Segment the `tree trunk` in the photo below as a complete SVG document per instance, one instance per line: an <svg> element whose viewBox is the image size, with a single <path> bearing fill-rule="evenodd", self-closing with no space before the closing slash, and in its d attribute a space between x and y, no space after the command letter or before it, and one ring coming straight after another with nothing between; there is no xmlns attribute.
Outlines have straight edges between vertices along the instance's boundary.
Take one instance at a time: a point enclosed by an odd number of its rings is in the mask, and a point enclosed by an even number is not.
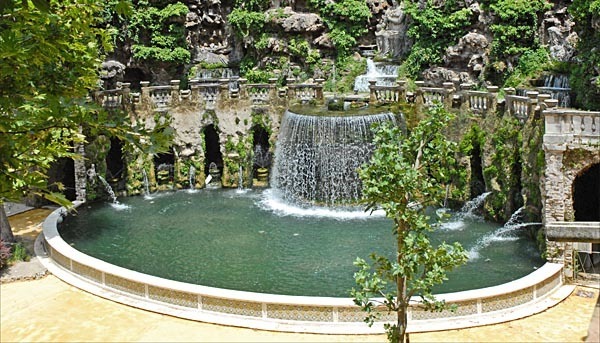
<svg viewBox="0 0 600 343"><path fill-rule="evenodd" d="M409 303L408 299L406 299L406 276L397 276L396 282L397 284L397 288L396 301L398 305L397 308L399 310L397 314L397 343L405 343L405 339L407 322L407 310ZM398 226L397 241L397 263L402 266L401 261L404 251L404 237L406 233L406 225L402 223Z"/></svg>
<svg viewBox="0 0 600 343"><path fill-rule="evenodd" d="M8 217L4 209L4 203L0 201L0 239L4 242L10 243L14 243L15 239L9 222Z"/></svg>

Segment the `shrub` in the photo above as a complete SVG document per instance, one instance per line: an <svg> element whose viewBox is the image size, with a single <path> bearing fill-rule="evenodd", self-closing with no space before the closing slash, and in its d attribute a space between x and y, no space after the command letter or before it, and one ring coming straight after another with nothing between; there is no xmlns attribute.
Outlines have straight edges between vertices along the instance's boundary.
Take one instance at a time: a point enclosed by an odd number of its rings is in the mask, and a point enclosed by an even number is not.
<svg viewBox="0 0 600 343"><path fill-rule="evenodd" d="M11 250L9 246L5 244L3 240L0 239L0 269L7 265L9 260L11 256Z"/></svg>

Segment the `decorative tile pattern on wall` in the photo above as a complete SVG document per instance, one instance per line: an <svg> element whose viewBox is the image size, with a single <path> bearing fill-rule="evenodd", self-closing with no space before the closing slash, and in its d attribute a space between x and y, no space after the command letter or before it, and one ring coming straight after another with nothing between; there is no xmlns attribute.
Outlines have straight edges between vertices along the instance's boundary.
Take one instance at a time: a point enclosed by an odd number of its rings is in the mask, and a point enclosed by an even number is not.
<svg viewBox="0 0 600 343"><path fill-rule="evenodd" d="M537 285L537 297L540 297L544 295L555 288L560 285L560 273L558 273Z"/></svg>
<svg viewBox="0 0 600 343"><path fill-rule="evenodd" d="M476 314L477 312L477 300L468 301L456 303L458 306L454 312L453 312L448 309L440 312L436 312L426 311L425 309L414 306L410 308L412 308L412 320L425 320L429 319L442 318L455 317ZM453 304L448 304L449 307Z"/></svg>
<svg viewBox="0 0 600 343"><path fill-rule="evenodd" d="M523 304L533 300L533 287L528 287L528 288L515 292L491 298L486 298L482 299L482 311L487 312L505 309Z"/></svg>
<svg viewBox="0 0 600 343"><path fill-rule="evenodd" d="M211 298L202 296L202 310L224 313L247 316L256 317L262 317L262 304L255 302L249 302L225 299L217 298Z"/></svg>
<svg viewBox="0 0 600 343"><path fill-rule="evenodd" d="M188 293L174 290L156 287L152 286L148 286L149 298L155 300L162 302L185 307L194 308L198 308L198 296L195 294Z"/></svg>
<svg viewBox="0 0 600 343"><path fill-rule="evenodd" d="M129 280L110 274L105 274L105 284L110 287L126 292L143 297L145 297L145 284Z"/></svg>
<svg viewBox="0 0 600 343"><path fill-rule="evenodd" d="M333 308L329 307L309 306L279 304L278 304L267 304L267 318L290 320L305 321L314 321L333 322Z"/></svg>
<svg viewBox="0 0 600 343"><path fill-rule="evenodd" d="M338 309L338 321L343 322L363 322L366 315L367 314L358 307L341 307L339 308Z"/></svg>
<svg viewBox="0 0 600 343"><path fill-rule="evenodd" d="M57 251L53 248L51 248L51 255L52 259L60 265L69 270L70 270L70 259L64 256Z"/></svg>
<svg viewBox="0 0 600 343"><path fill-rule="evenodd" d="M96 282L98 283L102 283L102 272L88 266L82 264L75 261L73 261L73 272L81 276Z"/></svg>

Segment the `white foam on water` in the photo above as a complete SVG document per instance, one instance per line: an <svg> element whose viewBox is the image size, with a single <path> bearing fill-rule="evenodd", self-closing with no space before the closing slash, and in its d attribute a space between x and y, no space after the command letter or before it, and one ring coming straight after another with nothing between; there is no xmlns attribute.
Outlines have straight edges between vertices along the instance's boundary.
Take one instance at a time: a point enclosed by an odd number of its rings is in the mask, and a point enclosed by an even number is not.
<svg viewBox="0 0 600 343"><path fill-rule="evenodd" d="M124 204L118 202L116 203L110 203L111 207L116 210L119 211L130 209L131 207L130 205Z"/></svg>
<svg viewBox="0 0 600 343"><path fill-rule="evenodd" d="M372 213L363 211L359 209L339 209L314 206L306 208L287 204L275 196L271 190L266 190L258 204L261 209L271 211L277 215L282 216L312 217L331 218L341 220L366 219L376 217L385 217L385 212L382 210L377 210Z"/></svg>

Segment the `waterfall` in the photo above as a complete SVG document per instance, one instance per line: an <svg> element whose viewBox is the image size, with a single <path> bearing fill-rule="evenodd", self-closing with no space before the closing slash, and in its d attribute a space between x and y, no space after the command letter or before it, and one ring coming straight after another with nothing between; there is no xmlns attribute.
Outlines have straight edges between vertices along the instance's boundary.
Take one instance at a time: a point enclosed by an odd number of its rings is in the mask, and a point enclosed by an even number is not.
<svg viewBox="0 0 600 343"><path fill-rule="evenodd" d="M385 64L376 65L372 59L367 59L367 70L366 74L360 75L355 79L354 90L356 92L369 92L369 81L373 80L377 81L375 85L382 86L394 86L397 79L397 72L398 66L395 65Z"/></svg>
<svg viewBox="0 0 600 343"><path fill-rule="evenodd" d="M149 183L147 174L145 170L146 169L142 169L143 180L144 190L144 196L146 197L150 197Z"/></svg>
<svg viewBox="0 0 600 343"><path fill-rule="evenodd" d="M194 166L190 166L188 174L189 182L189 189L191 190L195 190L195 172L196 170Z"/></svg>
<svg viewBox="0 0 600 343"><path fill-rule="evenodd" d="M480 238L472 248L468 251L470 259L474 259L479 257L479 251L494 242L501 241L513 241L519 239L513 234L521 228L536 225L540 225L543 223L522 223L520 218L526 207L522 207L513 213L507 222L501 227L492 232L487 234Z"/></svg>
<svg viewBox="0 0 600 343"><path fill-rule="evenodd" d="M558 107L570 107L570 94L571 90L568 75L556 74L548 74L544 76L544 87L536 87L541 93L550 94L552 98L558 100Z"/></svg>
<svg viewBox="0 0 600 343"><path fill-rule="evenodd" d="M394 115L390 113L371 115L341 117L302 115L287 111L283 117L275 151L274 163L270 183L274 191L274 195L286 202L297 205L312 205L335 206L356 204L361 197L362 186L356 170L363 164L368 162L373 150L371 124L377 122L395 121Z"/></svg>
<svg viewBox="0 0 600 343"><path fill-rule="evenodd" d="M243 168L240 164L238 174L238 186L236 192L237 193L245 193L246 191L246 190L243 185Z"/></svg>

